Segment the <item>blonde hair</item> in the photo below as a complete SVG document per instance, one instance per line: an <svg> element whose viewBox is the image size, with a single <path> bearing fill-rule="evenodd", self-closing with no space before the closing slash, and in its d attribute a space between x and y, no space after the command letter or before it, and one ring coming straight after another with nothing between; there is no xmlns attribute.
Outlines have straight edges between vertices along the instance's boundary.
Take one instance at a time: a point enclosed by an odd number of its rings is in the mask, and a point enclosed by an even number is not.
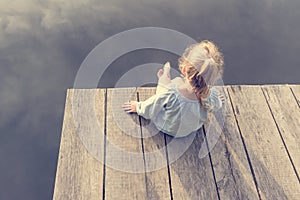
<svg viewBox="0 0 300 200"><path fill-rule="evenodd" d="M209 88L214 82L217 78L217 76L223 76L223 66L224 62L222 53L221 53L216 45L212 41L204 40L199 43L193 44L186 48L182 56L178 60L179 68L181 72L184 66L186 67L186 71L185 76L192 87L197 97L200 104L202 105L204 109L208 110L213 109L205 105L205 101L208 96L210 92Z"/></svg>

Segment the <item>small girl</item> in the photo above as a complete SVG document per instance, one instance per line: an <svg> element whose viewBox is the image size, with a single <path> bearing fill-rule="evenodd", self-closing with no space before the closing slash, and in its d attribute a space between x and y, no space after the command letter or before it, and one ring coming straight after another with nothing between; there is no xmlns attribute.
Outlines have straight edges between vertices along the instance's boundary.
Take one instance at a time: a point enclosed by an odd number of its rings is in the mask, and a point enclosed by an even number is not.
<svg viewBox="0 0 300 200"><path fill-rule="evenodd" d="M170 78L170 62L165 63L164 67L157 72L158 80L158 84L155 95L144 101L130 101L122 106L125 111L129 113L136 113L141 116L152 121L159 130L169 135L176 137L183 137L201 128L207 117L207 113L220 109L224 100L224 96L216 89L212 87L215 80L223 74L223 57L215 44L208 40L204 40L199 43L193 44L186 49L183 54L178 60L180 70L182 75L172 80Z"/></svg>

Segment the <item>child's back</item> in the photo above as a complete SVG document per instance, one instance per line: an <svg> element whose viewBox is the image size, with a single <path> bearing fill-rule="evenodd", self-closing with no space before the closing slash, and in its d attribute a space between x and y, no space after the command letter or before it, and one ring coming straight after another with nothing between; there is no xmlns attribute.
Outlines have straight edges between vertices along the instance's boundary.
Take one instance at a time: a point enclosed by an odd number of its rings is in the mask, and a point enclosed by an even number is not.
<svg viewBox="0 0 300 200"><path fill-rule="evenodd" d="M144 101L137 103L137 114L147 119L151 119L156 126L159 130L170 135L178 137L182 137L187 135L194 131L199 129L207 119L207 114L208 110L204 109L199 103L197 99L191 99L186 97L179 91L178 87L175 83L171 83L166 86L168 87L167 91L155 95ZM213 88L212 87L210 95L208 98L207 105L214 108L210 111L216 110L220 108L222 104L221 100L218 97L218 91Z"/></svg>
<svg viewBox="0 0 300 200"><path fill-rule="evenodd" d="M156 94L145 101L137 102L131 102L124 105L124 109L128 112L137 112L137 114L147 119L151 119L159 130L170 135L178 137L183 137L200 128L207 118L207 113L219 109L222 105L224 98L219 91L212 87L211 87L218 76L222 75L222 70L223 60L222 55L214 44L208 41L203 41L198 44L194 44L187 48L183 55L179 60L179 68L182 74L182 78L178 77L172 80L170 78L170 63L166 63L163 70L161 69L157 74L159 79Z"/></svg>

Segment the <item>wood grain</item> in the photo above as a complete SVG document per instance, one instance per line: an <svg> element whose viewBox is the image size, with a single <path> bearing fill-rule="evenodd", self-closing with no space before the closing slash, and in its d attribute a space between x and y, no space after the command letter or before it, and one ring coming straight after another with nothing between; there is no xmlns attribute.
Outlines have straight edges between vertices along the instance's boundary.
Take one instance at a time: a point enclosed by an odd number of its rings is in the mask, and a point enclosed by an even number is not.
<svg viewBox="0 0 300 200"><path fill-rule="evenodd" d="M206 149L206 143L204 142L204 138L202 129L199 131L191 134L185 137L181 138L173 138L170 136L166 136L167 142L168 143L167 150L168 156L170 163L170 170L171 182L173 198L175 200L184 199L188 200L189 199L218 199L218 196L212 172L212 167L208 156L201 158L197 157L202 144Z"/></svg>
<svg viewBox="0 0 300 200"><path fill-rule="evenodd" d="M207 199L297 199L300 195L299 173L300 165L299 157L300 109L300 85L272 85L256 86L239 85L226 87L225 93L227 97L225 119L225 125L219 139L208 156L201 159L198 155L201 148L206 148L206 141L211 135L204 136L203 129L186 137L175 139L156 130L149 120L145 120L134 114L126 114L121 107L124 102L130 100L137 100L137 91L141 101L155 93L155 88L128 88L106 89L68 89L66 100L53 198L55 200L104 199ZM160 154L150 154L160 150ZM157 165L163 167L153 170Z"/></svg>
<svg viewBox="0 0 300 200"><path fill-rule="evenodd" d="M217 134L221 131L221 134L217 142L211 151L211 157L216 179L218 190L220 195L220 199L229 199L227 200L236 199L259 199L252 174L250 169L246 154L236 122L229 97L226 89L224 90L226 98L225 104L223 106L222 110L219 110L217 114L224 117L218 121L215 120L218 118L213 115L209 115L209 119L210 123L214 122L211 126L216 129L220 126L220 130L211 130L211 132L206 134ZM224 122L224 127L222 127Z"/></svg>
<svg viewBox="0 0 300 200"><path fill-rule="evenodd" d="M167 159L164 134L158 131L153 123L151 123L151 120L146 120L143 118L141 118L142 131L143 137L144 153L146 169L147 191L147 199L154 199L152 200L160 199L162 200L167 199L171 199L170 188L167 163ZM150 97L155 94L155 88L138 88L139 100L142 101Z"/></svg>
<svg viewBox="0 0 300 200"><path fill-rule="evenodd" d="M295 174L287 153L277 128L262 91L259 86L231 86L228 90L230 95L237 120L251 163L261 199L296 199L300 196L299 189L299 183Z"/></svg>
<svg viewBox="0 0 300 200"><path fill-rule="evenodd" d="M300 108L300 85L289 85L289 86L291 89L296 101L298 105L299 110Z"/></svg>
<svg viewBox="0 0 300 200"><path fill-rule="evenodd" d="M121 107L124 102L130 100L136 100L136 95L135 88L122 88L117 89L107 89L107 109L106 132L106 157L105 164L106 168L105 181L105 199L109 200L120 199L138 199L136 200L146 199L146 185L144 163L140 131L137 115L129 115L124 112Z"/></svg>
<svg viewBox="0 0 300 200"><path fill-rule="evenodd" d="M291 90L288 85L272 85L268 86L263 86L262 89L264 93L266 99L270 108L275 121L279 129L280 133L290 157L292 163L295 169L295 175L299 178L298 174L300 173L300 111L299 107Z"/></svg>
<svg viewBox="0 0 300 200"><path fill-rule="evenodd" d="M67 93L64 116L57 169L53 199L55 200L94 199L102 199L103 177L103 162L97 160L103 152L103 142L97 122L91 113L99 112L98 119L100 124L103 124L104 120L104 111L103 107L104 103L104 94L103 90L97 90L98 95L96 95L97 101L97 111L95 111L94 101L96 90L77 90L69 89ZM79 116L74 114L72 106L73 105L85 111ZM89 147L97 147L97 152L92 152L87 150L86 146L83 145L84 140ZM78 137L86 134L89 134L91 140ZM98 158L93 157L92 154L98 154Z"/></svg>

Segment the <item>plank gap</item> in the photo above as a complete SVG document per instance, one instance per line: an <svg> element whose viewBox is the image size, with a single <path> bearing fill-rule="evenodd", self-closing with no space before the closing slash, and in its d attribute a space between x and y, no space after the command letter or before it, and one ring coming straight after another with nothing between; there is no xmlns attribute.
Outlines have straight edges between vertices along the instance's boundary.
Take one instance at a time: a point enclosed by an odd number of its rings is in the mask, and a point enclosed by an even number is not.
<svg viewBox="0 0 300 200"><path fill-rule="evenodd" d="M210 150L207 139L206 134L205 128L203 124L202 129L203 127L204 138L208 152L210 163L212 171L213 178L215 183L216 193L217 191L218 200L220 200L220 196L217 183L215 174L212 161Z"/></svg>
<svg viewBox="0 0 300 200"><path fill-rule="evenodd" d="M295 99L296 103L297 103L299 108L300 108L300 103L297 98L296 95L293 90L292 87L289 87Z"/></svg>
<svg viewBox="0 0 300 200"><path fill-rule="evenodd" d="M141 130L142 136L142 140L144 148L144 155L143 159L145 159L145 173L147 181L146 182L147 188L146 186L147 192L147 199L171 199L169 179L168 171L167 167L168 163L166 153L166 148L164 134L154 127L154 124L149 120L142 118L144 117L139 117ZM143 101L155 94L155 90L152 88L137 88L138 101ZM164 164L164 167L158 169L154 166L159 164L157 163ZM153 166L156 168L152 168ZM159 153L160 155L156 154Z"/></svg>
<svg viewBox="0 0 300 200"><path fill-rule="evenodd" d="M256 190L258 194L258 196L260 200L262 199L258 188L258 185L256 177L254 171L249 155L244 139L242 135L242 134L239 123L238 124L238 120L236 114L236 110L235 110L233 105L231 96L229 91L227 87L227 91L230 102L230 104L232 108L234 116L238 129L243 145L246 155L250 168L253 179L255 184Z"/></svg>
<svg viewBox="0 0 300 200"><path fill-rule="evenodd" d="M142 121L141 116L138 116L139 122L140 131L141 137L141 143L143 156L144 164L144 168L145 172L144 170L145 179L146 191L150 191L149 190L148 185L148 180L149 182L147 175L147 167L146 165L145 150L143 136L142 125ZM136 92L137 101L141 100L140 99L139 96L139 92ZM150 192L147 192L147 197L148 195L148 193Z"/></svg>
<svg viewBox="0 0 300 200"><path fill-rule="evenodd" d="M107 90L105 87L104 92L104 137L103 135L104 139L104 148L103 152L104 150L103 165L103 184L102 191L103 189L102 195L103 193L102 199L105 200L105 189L106 173L106 133L107 117Z"/></svg>
<svg viewBox="0 0 300 200"><path fill-rule="evenodd" d="M166 152L167 166L168 175L169 183L169 187L171 200L173 200L172 184L171 179L170 166L168 152L168 147L167 143L166 134L164 134L164 139L166 148Z"/></svg>
<svg viewBox="0 0 300 200"><path fill-rule="evenodd" d="M107 88L107 115L106 138L106 174L105 199L147 199L147 194L145 177L144 160L142 151L142 147L140 135L140 128L138 118L135 114L127 114L121 107L125 101L137 99L136 90L135 86L129 88L111 89Z"/></svg>
<svg viewBox="0 0 300 200"><path fill-rule="evenodd" d="M300 181L299 176L296 169L295 165L292 159L287 147L286 142L285 142L281 132L278 124L276 120L270 105L267 99L266 95L269 95L265 93L261 86L259 86L263 94L265 100L267 104L270 111L272 117L274 121L275 125L277 129L282 142L287 153L289 159L291 163L296 176L298 180L299 181Z"/></svg>
<svg viewBox="0 0 300 200"><path fill-rule="evenodd" d="M227 158L230 170L230 172L232 176L234 182L235 190L237 191L236 185L237 183L235 176L233 172L232 161L229 154L228 145L225 143L227 142L223 142L226 144L224 145L225 147L226 156Z"/></svg>

